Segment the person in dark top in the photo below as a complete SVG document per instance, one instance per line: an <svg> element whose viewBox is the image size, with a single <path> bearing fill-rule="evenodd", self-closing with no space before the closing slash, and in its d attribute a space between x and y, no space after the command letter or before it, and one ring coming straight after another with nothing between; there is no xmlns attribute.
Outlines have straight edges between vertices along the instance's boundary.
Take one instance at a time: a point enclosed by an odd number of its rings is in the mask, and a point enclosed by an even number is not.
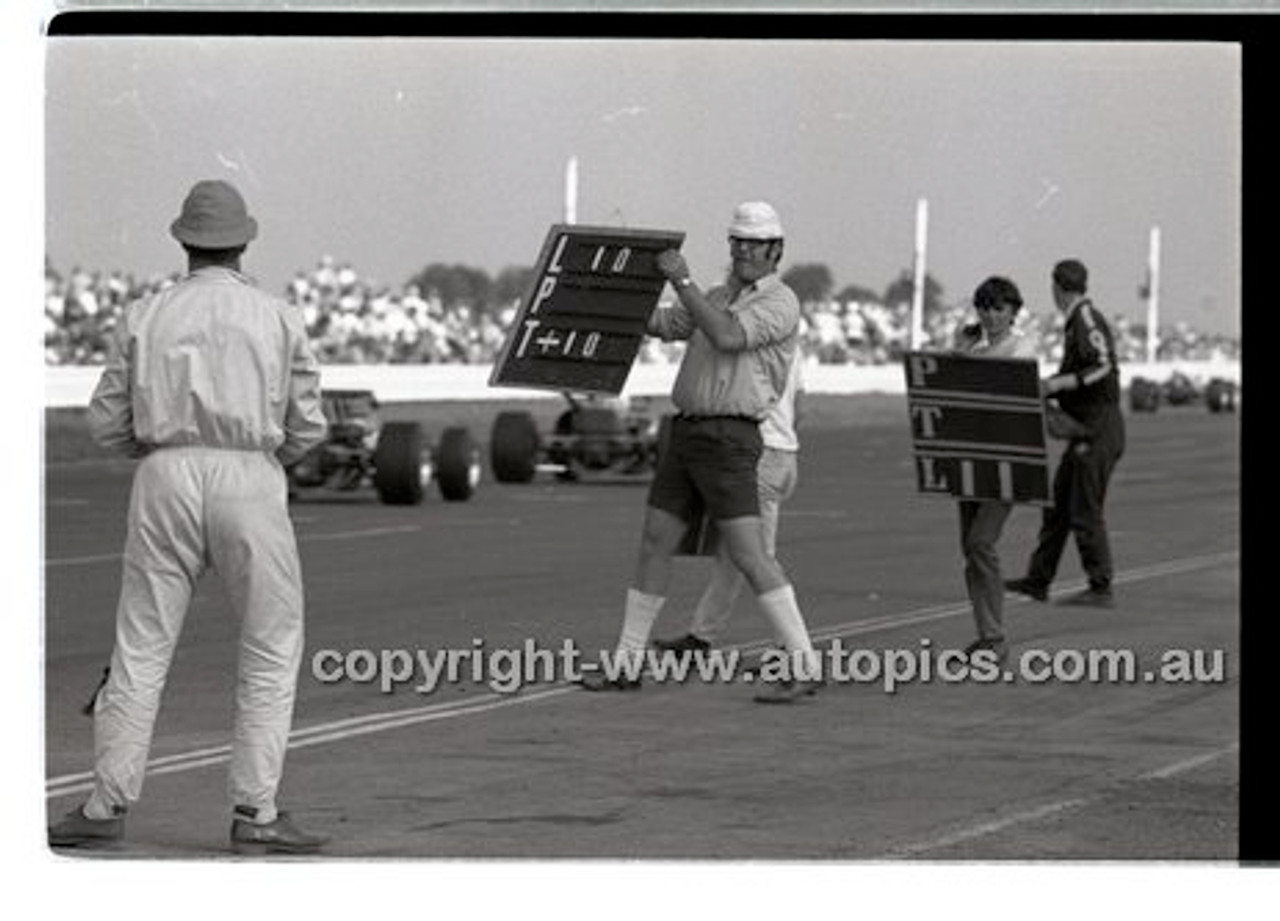
<svg viewBox="0 0 1280 921"><path fill-rule="evenodd" d="M1067 259L1055 265L1052 276L1053 298L1066 318L1063 357L1058 372L1043 382L1046 396L1056 401L1070 429L1053 485L1053 505L1045 510L1041 530L1025 576L1005 583L1006 588L1044 602L1069 536L1074 533L1081 561L1088 578L1088 588L1063 600L1067 604L1113 608L1113 565L1104 512L1108 482L1125 449L1125 427L1119 401L1120 391L1117 359L1111 328L1087 296L1087 269L1079 260Z"/></svg>

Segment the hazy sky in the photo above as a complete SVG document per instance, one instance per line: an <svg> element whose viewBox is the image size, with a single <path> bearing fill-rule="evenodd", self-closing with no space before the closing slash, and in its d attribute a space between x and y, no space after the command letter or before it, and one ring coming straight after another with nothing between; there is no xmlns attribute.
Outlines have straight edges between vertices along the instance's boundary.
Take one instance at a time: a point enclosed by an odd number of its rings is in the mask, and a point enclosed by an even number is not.
<svg viewBox="0 0 1280 921"><path fill-rule="evenodd" d="M944 43L705 40L665 41L97 37L51 39L46 46L47 251L54 268L122 269L145 275L181 267L181 253L166 231L192 181L221 176L239 185L262 228L245 267L272 291L327 254L394 288L430 262L464 263L489 270L533 264L548 226L562 218L565 163L579 157L579 223L683 230L694 275L709 284L725 267L724 227L735 202L762 197L776 204L788 229L787 263L826 262L840 287L853 282L880 291L912 262L916 200L929 202L928 266L949 300L966 296L988 274L1007 274L1019 283L1032 310L1051 311L1046 278L1055 259L1074 254L1091 266L1095 299L1106 312L1145 317L1137 289L1145 276L1149 231L1156 224L1162 232L1161 320L1187 320L1202 329L1238 334L1240 286L1241 54L1233 43Z"/></svg>

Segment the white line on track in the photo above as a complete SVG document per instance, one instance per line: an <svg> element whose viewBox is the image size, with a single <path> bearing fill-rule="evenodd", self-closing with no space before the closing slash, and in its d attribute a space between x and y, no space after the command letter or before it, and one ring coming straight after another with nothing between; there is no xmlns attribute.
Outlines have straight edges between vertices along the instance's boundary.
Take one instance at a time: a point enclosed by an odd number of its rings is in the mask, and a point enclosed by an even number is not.
<svg viewBox="0 0 1280 921"><path fill-rule="evenodd" d="M540 691L511 695L487 694L467 701L435 704L337 720L297 729L290 733L289 749L293 749L334 742L426 722L470 716L520 704L533 703L577 691L575 686L560 682ZM966 603L932 606L895 614L847 622L812 631L812 639L817 642L868 633L890 630L968 613L971 607ZM1159 563L1117 574L1114 582L1127 583L1210 568L1238 560L1238 550ZM227 762L230 756L230 746L223 746L156 758L148 762L147 774L174 773ZM50 778L46 783L46 798L54 798L92 790L92 773L86 772ZM996 827L980 833L985 834L1044 815L1045 807L995 822ZM1178 773L1220 756L1224 751L1198 756L1160 770ZM768 648L772 641L762 640L727 647L745 653ZM1067 585L1054 595L1072 591L1080 586Z"/></svg>
<svg viewBox="0 0 1280 921"><path fill-rule="evenodd" d="M1237 742L1218 750L1213 751L1181 760L1141 775L1141 780L1168 779L1197 768L1209 763L1223 756L1238 751L1239 743Z"/></svg>
<svg viewBox="0 0 1280 921"><path fill-rule="evenodd" d="M421 525L400 525L315 534L300 534L297 539L299 543L377 537L398 534L421 532ZM85 556L45 559L46 567L56 567L82 565L119 561L122 557L122 553L116 553Z"/></svg>
<svg viewBox="0 0 1280 921"><path fill-rule="evenodd" d="M970 613L971 605L967 602L926 607L906 612L850 621L812 630L811 638L815 643L944 619ZM1116 575L1113 581L1117 584L1141 581L1159 577L1201 570L1228 563L1238 559L1238 550L1180 559L1138 568ZM1066 584L1051 593L1052 598L1074 593L1085 586L1083 580ZM762 640L743 644L737 647L741 652L751 652L765 649L773 645L772 641ZM1016 601L1030 604L1030 599L1018 597Z"/></svg>
<svg viewBox="0 0 1280 921"><path fill-rule="evenodd" d="M413 533L421 531L421 525L402 525L317 534L300 535L297 540L301 543L306 542L382 536L393 534Z"/></svg>
<svg viewBox="0 0 1280 921"><path fill-rule="evenodd" d="M48 567L70 566L117 561L121 559L121 553L112 553L86 556L46 559L44 564Z"/></svg>
<svg viewBox="0 0 1280 921"><path fill-rule="evenodd" d="M979 823L936 837L894 848L879 859L896 859L918 856L1000 832L1013 827L1037 821L1098 803L1104 798L1105 791L1093 795L1063 800L1024 810L993 820ZM1140 775L1137 781L1144 782L1170 778L1210 763L1238 751L1238 742L1172 763Z"/></svg>
<svg viewBox="0 0 1280 921"><path fill-rule="evenodd" d="M575 691L573 686L562 685L518 696L489 694L461 703L436 704L384 713L348 718L293 731L290 735L289 750L345 740L377 732L424 723L463 717L516 705L535 702ZM173 773L227 762L230 758L231 746L222 746L155 758L147 764L147 775ZM88 792L93 788L92 771L49 779L46 785L46 796L50 798Z"/></svg>
<svg viewBox="0 0 1280 921"><path fill-rule="evenodd" d="M1095 798L1087 797L1060 801L1013 814L1000 819L982 823L934 838L896 848L883 855L880 859L912 857L990 835L1014 826L1031 822L1073 810L1089 804Z"/></svg>

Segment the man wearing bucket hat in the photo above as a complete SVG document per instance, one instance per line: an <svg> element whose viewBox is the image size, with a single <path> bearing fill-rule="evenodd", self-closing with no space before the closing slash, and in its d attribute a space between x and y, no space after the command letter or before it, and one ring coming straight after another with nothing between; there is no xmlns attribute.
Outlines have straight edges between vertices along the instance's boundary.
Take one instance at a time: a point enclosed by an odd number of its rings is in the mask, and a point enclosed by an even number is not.
<svg viewBox="0 0 1280 921"><path fill-rule="evenodd" d="M256 288L240 270L241 255L259 229L236 188L217 180L196 182L169 230L186 251L189 272L179 283L128 306L119 324L110 357L92 397L88 417L97 442L139 460L132 485L112 662L94 701L94 787L86 803L49 828L50 846L75 847L111 843L123 837L126 812L140 795L160 697L195 585L208 566L220 576L240 626L235 722L229 770L232 850L242 853L309 853L327 840L299 829L276 805L303 647L303 586L296 541L288 514L285 469L323 439L327 427L320 407L318 366L297 310Z"/></svg>
<svg viewBox="0 0 1280 921"><path fill-rule="evenodd" d="M798 351L799 302L777 274L785 234L777 213L767 202L751 201L737 207L727 232L731 267L725 283L705 292L694 282L684 258L674 249L658 254L657 267L676 289L678 303L654 313L649 331L665 340L688 340L671 396L678 412L650 489L636 573L625 600L624 619L614 659L634 663L642 660L652 627L664 603L671 573L671 561L689 527L704 511L714 522L729 557L745 577L794 668L791 675L770 683L755 699L761 702L789 702L814 693L821 684L819 663L789 579L766 545L759 502L758 465L762 450L760 425L781 398ZM590 690L624 690L639 687L639 679L596 672L586 675L582 684Z"/></svg>

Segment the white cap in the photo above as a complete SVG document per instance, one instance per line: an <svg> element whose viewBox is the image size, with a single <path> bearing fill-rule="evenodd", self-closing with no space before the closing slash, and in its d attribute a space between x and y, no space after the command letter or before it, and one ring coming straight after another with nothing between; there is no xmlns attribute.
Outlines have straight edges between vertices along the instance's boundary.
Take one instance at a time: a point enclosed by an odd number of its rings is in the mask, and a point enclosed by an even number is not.
<svg viewBox="0 0 1280 921"><path fill-rule="evenodd" d="M753 201L740 204L736 209L728 229L729 236L746 239L761 240L780 239L784 237L784 231L777 213L771 205L762 201Z"/></svg>

